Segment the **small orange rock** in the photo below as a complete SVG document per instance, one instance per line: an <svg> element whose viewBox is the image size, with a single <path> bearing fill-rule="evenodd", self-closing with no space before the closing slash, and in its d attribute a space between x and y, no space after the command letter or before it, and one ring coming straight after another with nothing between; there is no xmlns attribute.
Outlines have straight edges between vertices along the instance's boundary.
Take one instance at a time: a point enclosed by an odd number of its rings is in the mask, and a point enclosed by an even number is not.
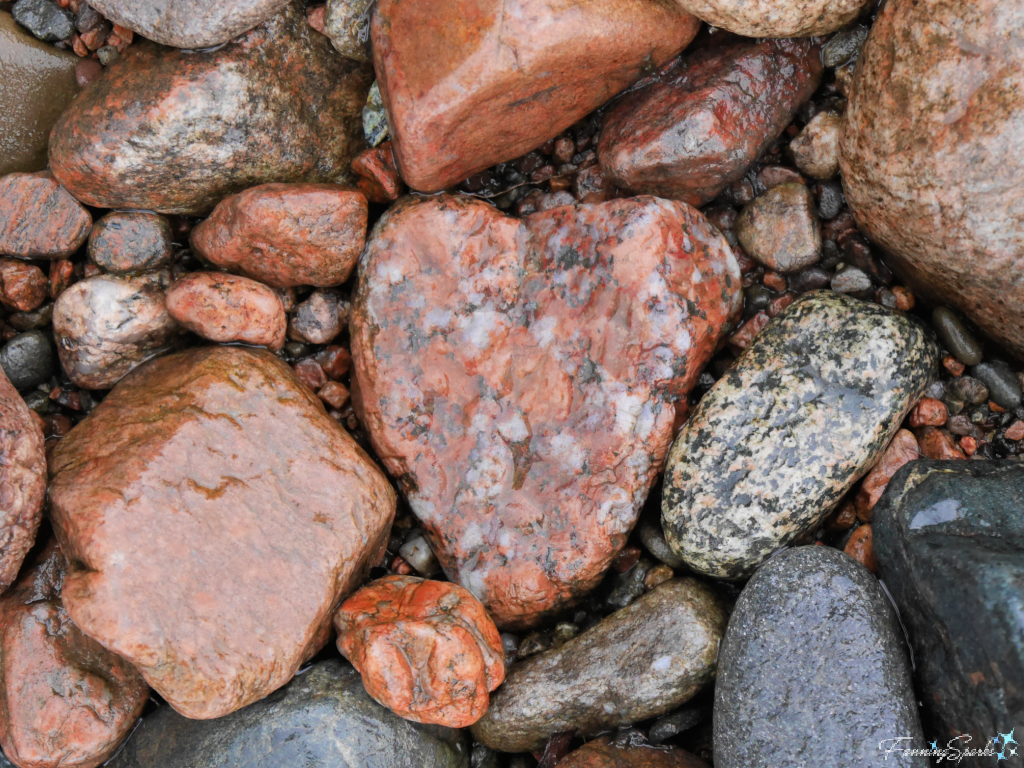
<svg viewBox="0 0 1024 768"><path fill-rule="evenodd" d="M357 186L370 202L387 204L397 199L404 192L404 184L395 164L391 142L387 141L376 147L365 150L352 160L352 170L358 177Z"/></svg>
<svg viewBox="0 0 1024 768"><path fill-rule="evenodd" d="M911 427L916 428L926 426L942 426L948 421L948 411L946 406L941 400L925 397L920 400L911 412L909 420Z"/></svg>
<svg viewBox="0 0 1024 768"><path fill-rule="evenodd" d="M40 306L47 298L48 281L43 272L34 265L15 259L0 258L0 301L6 306L22 312L32 311Z"/></svg>
<svg viewBox="0 0 1024 768"><path fill-rule="evenodd" d="M59 297L61 293L69 287L73 281L74 275L74 265L70 260L51 260L49 275L49 295L51 299L55 300Z"/></svg>
<svg viewBox="0 0 1024 768"><path fill-rule="evenodd" d="M959 444L962 451L968 456L973 456L977 450L977 440L971 436L962 436L959 440Z"/></svg>
<svg viewBox="0 0 1024 768"><path fill-rule="evenodd" d="M780 296L773 298L769 304L767 311L768 317L773 318L778 315L796 299L796 293L788 292Z"/></svg>
<svg viewBox="0 0 1024 768"><path fill-rule="evenodd" d="M307 8L306 13L307 21L312 28L321 34L325 34L325 17L326 5L318 5Z"/></svg>
<svg viewBox="0 0 1024 768"><path fill-rule="evenodd" d="M181 325L207 339L217 342L238 342L266 346L274 351L284 346L287 323L282 302L271 288L248 278L217 272L196 272L185 276L171 287L166 296L167 312Z"/></svg>
<svg viewBox="0 0 1024 768"><path fill-rule="evenodd" d="M826 529L830 532L839 532L847 530L852 527L858 518L855 504L852 500L847 500L834 512L826 519Z"/></svg>
<svg viewBox="0 0 1024 768"><path fill-rule="evenodd" d="M473 724L484 714L489 703L489 695L505 678L504 650L499 632L479 601L468 590L448 582L431 581L409 576L387 576L362 588L344 602L334 618L339 650L359 670L368 693L377 701L408 720L460 728Z"/></svg>
<svg viewBox="0 0 1024 768"><path fill-rule="evenodd" d="M851 535L843 552L852 557L873 573L877 573L877 566L873 551L873 537L871 525L861 525Z"/></svg>
<svg viewBox="0 0 1024 768"><path fill-rule="evenodd" d="M294 366L295 373L303 384L312 391L316 392L326 385L327 379L325 373L317 361L312 358L306 358L297 362Z"/></svg>
<svg viewBox="0 0 1024 768"><path fill-rule="evenodd" d="M322 400L335 409L341 409L349 399L350 394L348 389L343 385L335 381L327 381L318 391L318 395Z"/></svg>
<svg viewBox="0 0 1024 768"><path fill-rule="evenodd" d="M913 293L908 289L902 286L895 286L891 289L896 298L897 309L907 312L913 309L916 303Z"/></svg>
<svg viewBox="0 0 1024 768"><path fill-rule="evenodd" d="M1005 413L1006 409L994 402L990 400L988 403L989 410L996 413Z"/></svg>
<svg viewBox="0 0 1024 768"><path fill-rule="evenodd" d="M949 460L966 459L965 455L956 445L951 434L945 430L929 426L921 429L918 433L918 442L922 455L932 460Z"/></svg>
<svg viewBox="0 0 1024 768"><path fill-rule="evenodd" d="M770 320L769 315L765 312L761 311L752 317L741 326L728 340L728 344L733 351L738 354L747 348L757 335L762 330L766 327Z"/></svg>
<svg viewBox="0 0 1024 768"><path fill-rule="evenodd" d="M1024 438L1024 421L1020 420L1016 420L1005 432L1005 438L1012 441L1019 441Z"/></svg>
<svg viewBox="0 0 1024 768"><path fill-rule="evenodd" d="M855 500L858 518L863 522L869 522L873 508L883 493L891 477L905 464L920 457L920 450L914 434L905 429L900 429L883 453L880 459L865 478Z"/></svg>
<svg viewBox="0 0 1024 768"><path fill-rule="evenodd" d="M763 284L770 289L778 293L786 292L788 285L787 279L783 275L773 271L766 271L762 280Z"/></svg>
<svg viewBox="0 0 1024 768"><path fill-rule="evenodd" d="M674 572L668 565L660 564L650 570L644 578L644 585L647 590L651 590L674 577Z"/></svg>
<svg viewBox="0 0 1024 768"><path fill-rule="evenodd" d="M944 355L942 359L942 365L954 376L959 376L963 374L966 369L965 365L951 355Z"/></svg>

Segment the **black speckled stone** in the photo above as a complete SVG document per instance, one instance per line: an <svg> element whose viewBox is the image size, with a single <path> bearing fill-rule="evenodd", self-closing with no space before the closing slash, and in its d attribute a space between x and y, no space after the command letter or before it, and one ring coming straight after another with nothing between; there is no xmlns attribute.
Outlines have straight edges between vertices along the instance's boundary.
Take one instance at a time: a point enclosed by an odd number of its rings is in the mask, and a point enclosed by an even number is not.
<svg viewBox="0 0 1024 768"><path fill-rule="evenodd" d="M186 719L166 706L144 719L120 753L106 765L112 768L321 768L469 768L469 750L458 731L437 726L426 726L404 720L370 699L357 672L345 663L334 660L320 663L268 697L223 718L202 721Z"/></svg>
<svg viewBox="0 0 1024 768"><path fill-rule="evenodd" d="M888 758L878 746L882 740L908 735L918 750L924 746L904 642L893 611L875 577L843 552L822 546L806 546L784 552L761 566L746 586L735 606L720 651L714 710L714 768L863 768L878 767L927 768L928 759L892 754Z"/></svg>
<svg viewBox="0 0 1024 768"><path fill-rule="evenodd" d="M1024 464L1017 461L916 461L905 466L894 476L873 512L874 549L881 576L896 601L913 643L919 689L926 707L926 734L944 743L948 738L967 732L975 741L1024 726L1024 488ZM961 765L993 766L996 761L989 757Z"/></svg>
<svg viewBox="0 0 1024 768"><path fill-rule="evenodd" d="M15 388L21 391L33 388L50 379L55 370L54 348L46 334L38 330L32 330L14 337L0 349L0 365Z"/></svg>
<svg viewBox="0 0 1024 768"><path fill-rule="evenodd" d="M814 292L800 298L770 324L701 401L669 452L662 507L665 538L692 569L719 578L742 579L774 552L816 526L831 511L852 485L876 462L911 407L937 374L938 349L930 331L903 314L832 292Z"/></svg>

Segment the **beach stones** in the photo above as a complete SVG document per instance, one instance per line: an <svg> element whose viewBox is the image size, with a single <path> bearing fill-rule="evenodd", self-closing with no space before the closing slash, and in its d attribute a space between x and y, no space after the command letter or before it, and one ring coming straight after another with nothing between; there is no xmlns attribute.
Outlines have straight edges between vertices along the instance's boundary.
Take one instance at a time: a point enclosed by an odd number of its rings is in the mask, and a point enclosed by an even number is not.
<svg viewBox="0 0 1024 768"><path fill-rule="evenodd" d="M822 234L816 211L817 206L811 191L802 183L783 183L765 192L743 209L735 224L736 236L746 253L766 267L780 273L799 272L821 260ZM837 278L833 278L833 288L837 290L835 283Z"/></svg>
<svg viewBox="0 0 1024 768"><path fill-rule="evenodd" d="M105 271L112 274L124 274L159 269L170 265L174 255L173 236L168 219L158 214L136 211L116 211L107 214L94 224L88 240L88 253L91 260Z"/></svg>
<svg viewBox="0 0 1024 768"><path fill-rule="evenodd" d="M749 37L774 37L785 38L821 35L838 30L856 19L867 4L869 0L677 0L682 7L705 22L737 34Z"/></svg>
<svg viewBox="0 0 1024 768"><path fill-rule="evenodd" d="M1017 3L896 0L885 5L859 58L841 143L841 169L847 199L863 231L890 253L888 262L916 293L935 303L954 306L1018 357L1024 353L1024 197L1019 193L1024 159L1018 149L1024 135L1020 114L1020 95L1024 85L1024 50L1013 42L1024 36L1024 7Z"/></svg>
<svg viewBox="0 0 1024 768"><path fill-rule="evenodd" d="M155 360L126 378L86 419L55 445L49 494L53 526L72 565L63 589L64 608L82 631L136 666L149 683L181 714L199 719L220 717L259 700L287 682L328 640L331 616L339 601L356 587L383 552L395 507L394 493L382 474L284 363L266 352L235 347L204 347Z"/></svg>
<svg viewBox="0 0 1024 768"><path fill-rule="evenodd" d="M82 202L96 207L141 209L165 213L203 214L229 194L267 181L327 181L348 174L350 161L362 148L360 112L373 76L368 67L338 56L326 38L309 27L300 3L292 2L262 25L214 51L183 52L145 43L132 46L77 98L54 127L49 146L52 173ZM131 109L125 109L125 94L131 94Z"/></svg>
<svg viewBox="0 0 1024 768"><path fill-rule="evenodd" d="M376 449L422 523L447 574L482 601L500 628L531 626L593 588L630 532L671 440L676 400L692 387L740 302L739 270L726 240L698 213L684 204L647 197L557 208L516 221L482 202L464 197L440 197L397 204L379 221L360 264L360 280L352 313L353 399Z"/></svg>
<svg viewBox="0 0 1024 768"><path fill-rule="evenodd" d="M700 401L670 451L663 494L663 520L667 542L696 571L719 578L743 579L774 552L821 522L851 486L876 463L904 418L937 373L938 350L928 331L900 313L831 292L814 292L799 298L760 333L744 354Z"/></svg>
<svg viewBox="0 0 1024 768"><path fill-rule="evenodd" d="M21 391L33 388L50 379L55 369L55 356L52 344L47 334L39 330L31 330L14 337L0 349L0 366L14 388Z"/></svg>
<svg viewBox="0 0 1024 768"><path fill-rule="evenodd" d="M26 259L60 259L74 254L88 237L92 224L92 218L88 211L57 182L48 171L36 173L13 173L0 178L0 254Z"/></svg>
<svg viewBox="0 0 1024 768"><path fill-rule="evenodd" d="M185 328L207 339L222 343L238 342L264 346L276 351L285 345L286 317L282 301L271 288L248 278L214 272L198 272L187 275L175 283L168 291L166 297L167 310L171 317Z"/></svg>
<svg viewBox="0 0 1024 768"><path fill-rule="evenodd" d="M647 73L657 70L691 41L700 23L674 3L626 0L597 4L567 4L544 0L516 0L512 5L498 0L439 0L428 5L390 0L380 0L372 21L374 61L398 167L409 187L426 192L442 190L498 162L518 157L553 137Z"/></svg>
<svg viewBox="0 0 1024 768"><path fill-rule="evenodd" d="M605 736L589 742L558 763L559 768L706 768L706 763L681 749L654 749L647 745L632 746L628 743L620 746L610 737Z"/></svg>
<svg viewBox="0 0 1024 768"><path fill-rule="evenodd" d="M906 748L925 748L903 639L894 613L876 578L845 554L824 546L807 546L782 553L762 566L744 588L731 615L719 656L714 709L714 763L717 768L786 768L807 765L807 755L824 755L823 763L840 768L880 767L890 765L926 768L930 761L925 757L887 756L884 744L900 737L909 737Z"/></svg>

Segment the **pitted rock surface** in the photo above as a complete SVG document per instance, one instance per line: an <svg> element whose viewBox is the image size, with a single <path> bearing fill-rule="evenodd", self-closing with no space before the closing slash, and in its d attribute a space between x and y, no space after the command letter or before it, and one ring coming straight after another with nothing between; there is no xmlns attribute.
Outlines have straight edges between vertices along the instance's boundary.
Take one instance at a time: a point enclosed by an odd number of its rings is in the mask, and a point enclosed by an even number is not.
<svg viewBox="0 0 1024 768"><path fill-rule="evenodd" d="M408 186L426 192L441 190L496 163L518 157L562 131L644 75L652 73L683 49L698 32L699 22L670 0L618 0L602 3L558 2L554 0L437 0L428 4L380 0L372 24L374 61L399 169Z"/></svg>
<svg viewBox="0 0 1024 768"><path fill-rule="evenodd" d="M75 253L88 237L92 224L92 218L88 211L58 183L47 170L36 173L13 173L0 178L0 254L27 259L54 259L65 258Z"/></svg>
<svg viewBox="0 0 1024 768"><path fill-rule="evenodd" d="M869 0L676 0L684 9L711 25L748 37L770 37L785 38L823 35L840 29L856 19L867 4Z"/></svg>
<svg viewBox="0 0 1024 768"><path fill-rule="evenodd" d="M937 374L938 348L928 331L902 314L832 292L815 292L798 299L771 323L699 403L670 451L663 495L663 519L667 541L694 570L720 578L743 579L774 552L812 528L830 512L850 487L876 463L907 413Z"/></svg>
<svg viewBox="0 0 1024 768"><path fill-rule="evenodd" d="M54 127L50 142L50 165L54 175L81 202L98 207L150 210L165 213L205 213L227 195L267 181L328 181L348 173L351 160L363 147L360 112L373 76L369 68L338 56L328 40L310 27L297 0L292 1L277 15L245 35L209 52L182 52L146 42L133 45L76 99Z"/></svg>
<svg viewBox="0 0 1024 768"><path fill-rule="evenodd" d="M612 106L604 119L598 152L602 172L621 188L703 206L734 181L740 178L790 123L800 105L813 94L821 80L820 46L813 40L734 41L723 45L705 47L685 57L652 82L623 97Z"/></svg>
<svg viewBox="0 0 1024 768"><path fill-rule="evenodd" d="M1015 355L1024 357L1024 195L1019 194L1024 158L1019 149L1024 137L1020 100L1024 87L1024 5L993 0L965 3L952 0L895 0L886 4L873 28L859 60L840 146L844 190L862 230L892 253L890 263L916 292L937 304L955 305L997 341L1006 344Z"/></svg>
<svg viewBox="0 0 1024 768"><path fill-rule="evenodd" d="M528 627L593 588L630 532L671 440L675 400L691 388L741 301L738 266L726 241L699 213L684 204L647 197L557 208L519 220L508 218L484 203L465 197L444 197L399 204L380 219L361 262L359 286L352 315L353 397L377 450L427 530L446 573L484 602L499 627Z"/></svg>
<svg viewBox="0 0 1024 768"><path fill-rule="evenodd" d="M284 364L269 353L235 347L205 347L158 359L132 373L80 424L57 444L51 462L51 517L61 545L73 565L62 589L66 611L84 632L134 664L152 686L181 714L199 719L220 717L260 699L290 680L300 665L327 642L333 611L382 553L395 508L394 491L373 463Z"/></svg>

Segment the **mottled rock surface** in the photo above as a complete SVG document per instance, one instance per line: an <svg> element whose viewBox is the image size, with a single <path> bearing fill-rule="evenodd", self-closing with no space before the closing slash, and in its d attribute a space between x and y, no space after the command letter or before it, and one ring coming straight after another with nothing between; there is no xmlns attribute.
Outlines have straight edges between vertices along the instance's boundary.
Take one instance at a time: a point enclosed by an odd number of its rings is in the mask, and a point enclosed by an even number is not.
<svg viewBox="0 0 1024 768"><path fill-rule="evenodd" d="M730 183L737 181L789 124L800 105L813 94L822 77L819 45L809 40L737 41L701 49L683 58L659 78L618 100L605 117L597 153L603 173L620 188L700 205L709 202Z"/></svg>
<svg viewBox="0 0 1024 768"><path fill-rule="evenodd" d="M324 32L341 55L359 61L369 61L372 56L369 44L371 12L371 0L327 0L324 18Z"/></svg>
<svg viewBox="0 0 1024 768"><path fill-rule="evenodd" d="M293 0L277 15L250 32L215 50L193 53L171 50L146 42L132 46L72 104L55 126L50 141L50 164L55 176L82 202L96 207L142 209L166 213L204 213L229 194L269 181L327 181L347 173L351 159L361 148L360 111L372 78L369 68L338 56L327 39L309 27L299 2Z"/></svg>
<svg viewBox="0 0 1024 768"><path fill-rule="evenodd" d="M913 644L917 679L931 732L943 742L962 733L990 736L1010 732L1024 720L1024 622L1020 609L1020 586L1024 578L1024 465L1018 462L953 462L917 461L898 472L873 513L874 544L880 572L898 606ZM972 767L993 764L992 757L963 762Z"/></svg>
<svg viewBox="0 0 1024 768"><path fill-rule="evenodd" d="M321 287L339 285L347 280L365 243L368 212L366 199L361 192L336 184L265 184L224 199L205 220L192 231L191 242L200 255L220 268L235 271L275 287L310 285Z"/></svg>
<svg viewBox="0 0 1024 768"><path fill-rule="evenodd" d="M200 719L219 717L261 699L291 679L300 665L326 643L333 611L381 553L394 512L395 496L383 475L286 365L269 353L235 347L196 348L153 361L127 378L79 425L55 446L49 494L53 524L63 549L73 563L62 593L68 614L83 631L134 664L152 686L181 714Z"/></svg>
<svg viewBox="0 0 1024 768"><path fill-rule="evenodd" d="M735 225L736 236L747 254L766 267L780 273L798 272L818 262L821 256L822 242L821 228L816 212L817 204L812 193L803 183L783 183L765 192L744 208Z"/></svg>
<svg viewBox="0 0 1024 768"><path fill-rule="evenodd" d="M706 763L698 758L680 749L654 748L646 745L634 747L616 745L611 737L603 737L590 742L561 760L557 765L561 768L706 768Z"/></svg>
<svg viewBox="0 0 1024 768"><path fill-rule="evenodd" d="M165 304L166 273L152 273L134 278L122 278L110 275L99 275L76 283L61 294L54 305L53 328L62 369L76 385L90 389L109 389L136 366L172 348L182 330L167 311Z"/></svg>
<svg viewBox="0 0 1024 768"><path fill-rule="evenodd" d="M466 590L449 582L429 581L416 577L391 575L367 585L346 600L334 617L339 651L359 670L368 693L377 701L407 720L463 728L475 723L487 709L490 693L505 679L505 657L500 635L481 603Z"/></svg>
<svg viewBox="0 0 1024 768"><path fill-rule="evenodd" d="M265 346L275 351L284 346L287 322L284 307L279 297L271 288L248 278L217 272L195 272L187 275L175 283L166 294L167 311L181 326L207 339L220 343L237 342Z"/></svg>
<svg viewBox="0 0 1024 768"><path fill-rule="evenodd" d="M174 255L172 231L168 219L158 214L136 211L116 211L107 214L94 224L88 239L88 255L94 263L108 273L119 274L158 269L170 265Z"/></svg>
<svg viewBox="0 0 1024 768"><path fill-rule="evenodd" d="M424 726L401 719L368 697L356 672L341 661L332 660L316 664L277 693L238 712L213 721L189 721L166 706L145 719L109 768L290 768L321 766L333 768L469 768L469 751L458 731L436 726Z"/></svg>
<svg viewBox="0 0 1024 768"><path fill-rule="evenodd" d="M898 752L887 756L879 743L907 735L918 750L925 747L903 639L893 610L874 576L846 555L825 546L807 546L784 552L760 567L744 589L731 616L720 651L714 713L714 761L716 768L794 768L810 764L849 768L892 766L926 768L930 762L925 757L909 758Z"/></svg>
<svg viewBox="0 0 1024 768"><path fill-rule="evenodd" d="M131 665L86 636L69 618L59 598L68 564L55 540L51 541L0 602L0 739L5 753L22 768L95 768L108 759L134 726L149 696L149 688Z"/></svg>
<svg viewBox="0 0 1024 768"><path fill-rule="evenodd" d="M380 0L372 24L374 60L398 166L409 187L426 192L441 190L496 163L518 157L557 134L647 73L655 71L685 47L697 32L700 23L672 2L625 0L603 3L562 3L551 0L440 0L427 4Z"/></svg>
<svg viewBox="0 0 1024 768"><path fill-rule="evenodd" d="M0 176L14 172L31 172L45 169L47 161L48 134L55 121L78 93L75 71L79 58L69 51L62 51L37 40L17 24L9 13L0 11L0 80Z"/></svg>
<svg viewBox="0 0 1024 768"><path fill-rule="evenodd" d="M789 149L797 166L802 172L819 179L830 179L839 172L839 141L842 125L842 118L834 112L826 110L817 114L790 143Z"/></svg>
<svg viewBox="0 0 1024 768"><path fill-rule="evenodd" d="M663 519L667 541L694 570L717 577L736 579L748 576L758 564L824 519L850 487L876 463L903 419L937 372L937 348L928 331L900 313L830 292L815 292L798 299L771 323L701 401L682 430L670 452L663 495Z"/></svg>
<svg viewBox="0 0 1024 768"><path fill-rule="evenodd" d="M37 266L15 259L0 258L0 303L11 309L22 312L34 311L47 299L48 279Z"/></svg>
<svg viewBox="0 0 1024 768"><path fill-rule="evenodd" d="M672 579L558 648L531 657L511 667L505 682L492 696L488 712L472 728L477 740L497 750L513 752L542 749L551 734L576 730L580 736L593 736L608 729L659 716L681 705L714 679L718 649L727 616L715 594L694 579Z"/></svg>
<svg viewBox="0 0 1024 768"><path fill-rule="evenodd" d="M0 371L0 592L13 582L26 555L33 545L40 522L47 485L47 466L42 430L5 374Z"/></svg>
<svg viewBox="0 0 1024 768"><path fill-rule="evenodd" d="M714 26L748 37L804 37L824 34L838 30L856 19L867 4L869 0L676 0L682 7L702 20Z"/></svg>
<svg viewBox="0 0 1024 768"><path fill-rule="evenodd" d="M92 225L92 218L88 211L57 182L48 171L35 173L12 173L0 179L0 254L28 259L58 259L72 255L86 241Z"/></svg>
<svg viewBox="0 0 1024 768"><path fill-rule="evenodd" d="M595 586L632 527L671 440L675 399L691 389L740 300L739 271L729 245L705 218L684 204L648 198L557 208L517 221L470 197L443 197L396 205L379 221L362 260L351 328L355 371L353 396L374 445L424 525L447 574L482 600L500 628L530 626Z"/></svg>
<svg viewBox="0 0 1024 768"><path fill-rule="evenodd" d="M1024 137L1019 96L1024 88L1024 53L1019 43L1024 31L1024 5L987 0L965 3L949 0L889 1L874 26L859 60L841 145L843 181L848 201L864 232L891 252L890 263L917 293L935 302L955 305L989 335L1008 346L1018 356L1024 355L1024 195L1020 195L1020 180L1024 172L1024 155L1018 150Z"/></svg>

